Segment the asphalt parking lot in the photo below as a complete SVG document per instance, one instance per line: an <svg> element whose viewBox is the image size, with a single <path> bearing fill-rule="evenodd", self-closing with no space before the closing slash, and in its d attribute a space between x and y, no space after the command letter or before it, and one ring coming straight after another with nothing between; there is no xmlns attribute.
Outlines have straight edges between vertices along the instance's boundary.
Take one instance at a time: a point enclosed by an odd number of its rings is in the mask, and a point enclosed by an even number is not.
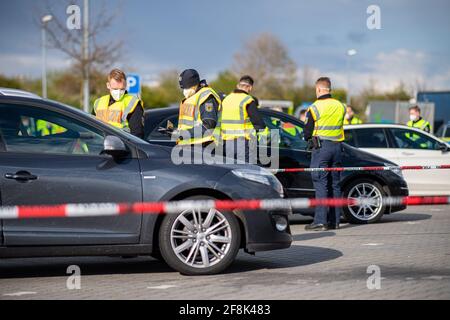
<svg viewBox="0 0 450 320"><path fill-rule="evenodd" d="M163 263L151 258L115 258L103 257L24 259L17 259L0 261L0 299L198 299L401 299L450 299L450 206L425 206L409 208L403 212L384 217L381 223L362 226L345 225L342 230L312 233L304 232L304 226L311 220L301 217L295 218L291 225L295 242L290 249L260 253L254 257L241 252L232 267L224 274L214 276L192 277L183 276L171 270ZM67 290L67 267L71 265L78 265L81 270L81 289ZM374 282L373 273L368 273L368 267L376 265L380 272L380 282Z"/></svg>

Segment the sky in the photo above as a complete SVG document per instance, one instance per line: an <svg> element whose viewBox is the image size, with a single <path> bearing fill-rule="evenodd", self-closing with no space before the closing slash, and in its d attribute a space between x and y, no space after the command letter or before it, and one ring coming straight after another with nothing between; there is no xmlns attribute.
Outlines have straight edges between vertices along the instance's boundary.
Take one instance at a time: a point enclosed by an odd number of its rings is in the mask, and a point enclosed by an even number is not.
<svg viewBox="0 0 450 320"><path fill-rule="evenodd" d="M91 21L95 20L104 3L106 10L121 12L111 28L100 37L102 42L125 38L124 54L117 64L128 72L138 72L148 84L153 82L161 71L174 69L197 68L204 79L213 79L219 72L232 66L234 56L246 42L264 32L270 32L279 38L287 48L290 56L297 63L299 84L307 67L311 78L330 75L335 87L346 87L348 79L354 91L362 90L371 84L380 90L392 90L402 81L409 89L450 90L450 0L319 0L252 0L240 1L193 0L189 1L173 0L158 1L148 0L91 0ZM40 77L41 68L40 27L35 21L45 14L46 3L50 3L59 17L66 20L65 12L68 2L60 0L0 0L0 74L12 76ZM48 69L55 70L66 67L71 64L71 60L53 48L48 51ZM380 7L381 30L369 30L366 22L370 15L366 12L369 5L376 5ZM349 49L355 49L358 53L350 58L346 54ZM83 1L74 0L75 5Z"/></svg>

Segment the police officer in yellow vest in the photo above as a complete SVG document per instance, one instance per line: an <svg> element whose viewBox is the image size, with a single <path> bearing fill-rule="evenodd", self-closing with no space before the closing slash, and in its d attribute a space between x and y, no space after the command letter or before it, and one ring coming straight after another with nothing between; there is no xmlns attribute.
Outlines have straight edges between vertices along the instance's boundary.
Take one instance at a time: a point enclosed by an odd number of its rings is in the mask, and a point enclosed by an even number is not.
<svg viewBox="0 0 450 320"><path fill-rule="evenodd" d="M361 124L363 123L361 119L356 116L353 109L350 105L346 105L346 113L344 121L344 125L352 125Z"/></svg>
<svg viewBox="0 0 450 320"><path fill-rule="evenodd" d="M107 88L111 93L96 100L94 104L93 113L97 118L111 125L129 132L137 137L144 138L144 113L143 102L137 97L126 92L126 76L124 72L118 69L113 69L108 76Z"/></svg>
<svg viewBox="0 0 450 320"><path fill-rule="evenodd" d="M211 88L207 84L205 80L200 81L199 73L193 69L186 69L180 75L179 80L179 84L185 98L181 102L179 111L178 128L174 135L178 138L177 145L186 146L198 145L205 146L215 141L216 137L214 130L216 129L221 102L219 95Z"/></svg>
<svg viewBox="0 0 450 320"><path fill-rule="evenodd" d="M342 143L344 140L344 132L343 127L344 117L346 112L345 107L340 101L336 100L331 97L331 82L329 78L325 77L321 77L316 82L316 91L317 101L308 109L306 125L304 131L304 136L311 146L312 151L311 168L324 167L342 167ZM342 198L340 183L341 177L339 172L313 172L312 177L317 199L324 198ZM315 211L314 222L306 227L305 230L318 231L322 231L330 229L338 229L340 221L341 212L340 208L317 207Z"/></svg>
<svg viewBox="0 0 450 320"><path fill-rule="evenodd" d="M66 132L67 131L65 128L44 120L37 120L36 123L36 130L39 134L40 136L44 136L53 135Z"/></svg>
<svg viewBox="0 0 450 320"><path fill-rule="evenodd" d="M421 111L419 106L414 106L409 109L410 117L410 121L407 123L408 127L417 128L426 132L431 133L431 127L430 123L421 117ZM427 149L428 145L427 141L425 140L418 134L406 133L406 137L410 139L416 147Z"/></svg>
<svg viewBox="0 0 450 320"><path fill-rule="evenodd" d="M257 132L261 130L267 130L266 126L258 110L259 103L257 99L250 94L253 88L254 82L252 76L244 75L240 80L235 90L223 99L220 120L221 137L223 142L224 153L227 157L236 159L242 162L249 162L250 149L256 151L257 141ZM256 157L256 152L252 154Z"/></svg>
<svg viewBox="0 0 450 320"><path fill-rule="evenodd" d="M430 133L431 131L431 127L430 123L421 117L421 110L419 106L414 106L410 108L409 109L410 117L410 121L406 124L410 127L417 128L426 132Z"/></svg>

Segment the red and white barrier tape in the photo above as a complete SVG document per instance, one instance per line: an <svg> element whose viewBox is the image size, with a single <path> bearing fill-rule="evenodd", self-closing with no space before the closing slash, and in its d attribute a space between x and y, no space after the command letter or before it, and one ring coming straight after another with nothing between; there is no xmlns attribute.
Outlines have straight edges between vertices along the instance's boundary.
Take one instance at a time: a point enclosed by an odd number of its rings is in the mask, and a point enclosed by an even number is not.
<svg viewBox="0 0 450 320"><path fill-rule="evenodd" d="M277 173L290 172L331 172L354 171L376 171L405 170L421 170L444 169L450 169L450 165L431 165L429 166L377 166L355 167L346 167L324 168L297 168L275 169L270 169L268 170L275 174Z"/></svg>
<svg viewBox="0 0 450 320"><path fill-rule="evenodd" d="M61 217L85 217L108 216L127 214L176 214L186 210L209 210L213 208L220 210L270 210L299 209L310 208L320 206L337 207L366 205L371 204L378 205L380 204L368 199L320 199L295 198L291 199L241 200L234 201L230 200L187 200L163 202L125 203L121 204L111 203L70 204L43 206L0 206L0 219L50 218ZM381 201L386 205L439 205L450 204L450 196L435 196L431 197L395 197L385 198Z"/></svg>

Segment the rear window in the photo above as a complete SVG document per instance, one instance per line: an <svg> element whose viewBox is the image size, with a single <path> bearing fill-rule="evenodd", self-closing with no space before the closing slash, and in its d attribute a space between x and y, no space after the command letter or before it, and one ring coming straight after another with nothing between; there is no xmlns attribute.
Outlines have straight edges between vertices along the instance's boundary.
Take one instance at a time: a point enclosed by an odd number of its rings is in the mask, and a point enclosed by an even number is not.
<svg viewBox="0 0 450 320"><path fill-rule="evenodd" d="M157 125L154 129L149 135L146 140L171 140L171 136L166 134L159 131L160 128L168 129L171 128L176 129L178 125L178 115L173 115L171 116L166 118Z"/></svg>
<svg viewBox="0 0 450 320"><path fill-rule="evenodd" d="M356 142L356 146L360 148L388 148L388 144L386 136L384 129L380 128L365 128L363 129L353 129L352 139Z"/></svg>

